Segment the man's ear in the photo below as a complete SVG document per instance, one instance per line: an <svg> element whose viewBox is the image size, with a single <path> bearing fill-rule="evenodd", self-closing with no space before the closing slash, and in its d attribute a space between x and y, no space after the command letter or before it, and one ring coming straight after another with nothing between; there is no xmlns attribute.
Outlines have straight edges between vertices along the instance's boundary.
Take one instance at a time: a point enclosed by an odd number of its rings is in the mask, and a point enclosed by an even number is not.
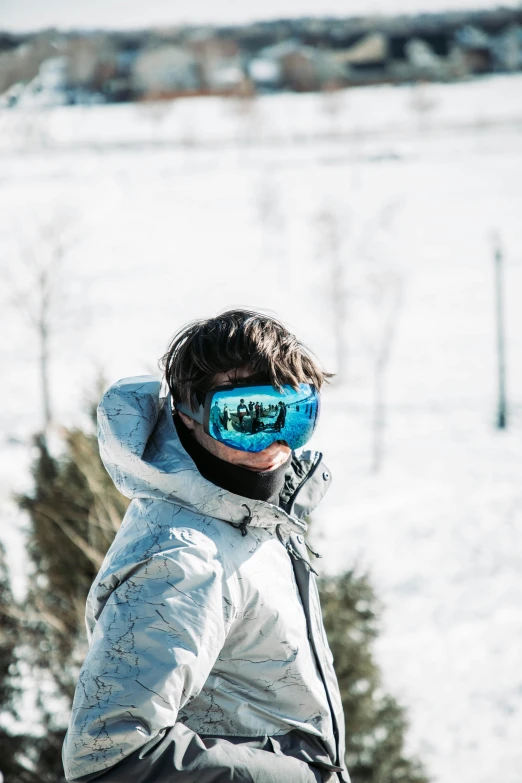
<svg viewBox="0 0 522 783"><path fill-rule="evenodd" d="M178 410L177 412L180 417L187 428L193 432L196 427L196 422L191 418Z"/></svg>

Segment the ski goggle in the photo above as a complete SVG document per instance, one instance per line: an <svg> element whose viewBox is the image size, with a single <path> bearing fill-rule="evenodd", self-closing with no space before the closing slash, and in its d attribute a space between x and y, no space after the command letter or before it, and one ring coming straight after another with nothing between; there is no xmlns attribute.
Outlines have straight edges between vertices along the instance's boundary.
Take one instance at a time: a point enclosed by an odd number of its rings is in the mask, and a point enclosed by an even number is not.
<svg viewBox="0 0 522 783"><path fill-rule="evenodd" d="M195 411L188 405L181 403L175 404L177 409L201 424L208 435L227 446L238 450L250 452L260 452L276 441L286 441L292 450L302 446L309 440L316 426L320 407L320 397L315 387L309 384L300 384L297 390L289 386L283 386L280 392L270 385L256 385L214 388L207 393L203 404L197 403L199 407Z"/></svg>

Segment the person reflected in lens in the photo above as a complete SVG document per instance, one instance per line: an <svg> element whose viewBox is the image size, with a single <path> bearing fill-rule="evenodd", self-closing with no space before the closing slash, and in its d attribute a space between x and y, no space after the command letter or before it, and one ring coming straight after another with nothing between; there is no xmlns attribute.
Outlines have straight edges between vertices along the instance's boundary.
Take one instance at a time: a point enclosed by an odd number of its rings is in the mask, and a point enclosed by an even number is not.
<svg viewBox="0 0 522 783"><path fill-rule="evenodd" d="M218 404L216 400L212 407L210 415L211 423L219 430L222 424L221 417L221 411Z"/></svg>
<svg viewBox="0 0 522 783"><path fill-rule="evenodd" d="M280 432L284 428L286 420L286 405L281 401L277 404L279 405L279 409L275 424L276 431Z"/></svg>
<svg viewBox="0 0 522 783"><path fill-rule="evenodd" d="M229 426L230 416L228 406L225 402L224 406L222 418L222 422L224 430L228 431L229 430Z"/></svg>
<svg viewBox="0 0 522 783"><path fill-rule="evenodd" d="M237 407L237 413L239 421L239 426L242 432L244 430L244 419L248 412L248 409L245 403L243 398L241 398L240 403Z"/></svg>

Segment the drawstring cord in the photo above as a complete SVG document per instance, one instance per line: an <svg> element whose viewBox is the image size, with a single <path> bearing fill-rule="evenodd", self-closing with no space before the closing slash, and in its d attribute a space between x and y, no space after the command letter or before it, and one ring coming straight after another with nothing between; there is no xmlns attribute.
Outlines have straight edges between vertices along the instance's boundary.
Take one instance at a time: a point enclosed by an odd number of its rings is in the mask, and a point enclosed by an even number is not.
<svg viewBox="0 0 522 783"><path fill-rule="evenodd" d="M318 572L313 568L309 561L300 555L292 545L289 540L285 542L281 534L280 529L280 525L277 524L276 531L278 538L289 554L294 560L303 562L311 572L318 576Z"/></svg>
<svg viewBox="0 0 522 783"><path fill-rule="evenodd" d="M309 561L302 557L296 550L290 542L289 540L285 542L280 531L280 525L276 525L276 532L280 541L286 549L291 557L298 561L304 562L311 572L312 571L318 577L318 572L313 568ZM232 526L241 531L242 536L246 536L248 532L247 528L252 519L252 513L250 508L245 504L241 504L247 510L247 514L241 523L237 524L231 522ZM317 558L321 558L321 554L317 553L305 540L305 545L309 552Z"/></svg>
<svg viewBox="0 0 522 783"><path fill-rule="evenodd" d="M321 559L322 557L323 556L314 550L312 548L305 539L305 545L309 552L316 558Z"/></svg>
<svg viewBox="0 0 522 783"><path fill-rule="evenodd" d="M251 522L252 518L252 513L250 509L245 503L241 505L246 508L248 513L245 517L241 523L237 524L230 522L233 527L241 531L242 536L246 536L248 532L247 527L250 522Z"/></svg>

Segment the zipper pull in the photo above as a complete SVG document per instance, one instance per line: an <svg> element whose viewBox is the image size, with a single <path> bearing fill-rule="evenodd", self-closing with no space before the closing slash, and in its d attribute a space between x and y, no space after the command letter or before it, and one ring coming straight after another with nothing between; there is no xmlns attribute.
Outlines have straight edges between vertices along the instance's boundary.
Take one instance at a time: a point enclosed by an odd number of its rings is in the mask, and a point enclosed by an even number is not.
<svg viewBox="0 0 522 783"><path fill-rule="evenodd" d="M311 571L318 577L318 572L312 567L310 563L303 558L293 547L289 542L286 547L290 555L297 561L302 561L308 568Z"/></svg>

